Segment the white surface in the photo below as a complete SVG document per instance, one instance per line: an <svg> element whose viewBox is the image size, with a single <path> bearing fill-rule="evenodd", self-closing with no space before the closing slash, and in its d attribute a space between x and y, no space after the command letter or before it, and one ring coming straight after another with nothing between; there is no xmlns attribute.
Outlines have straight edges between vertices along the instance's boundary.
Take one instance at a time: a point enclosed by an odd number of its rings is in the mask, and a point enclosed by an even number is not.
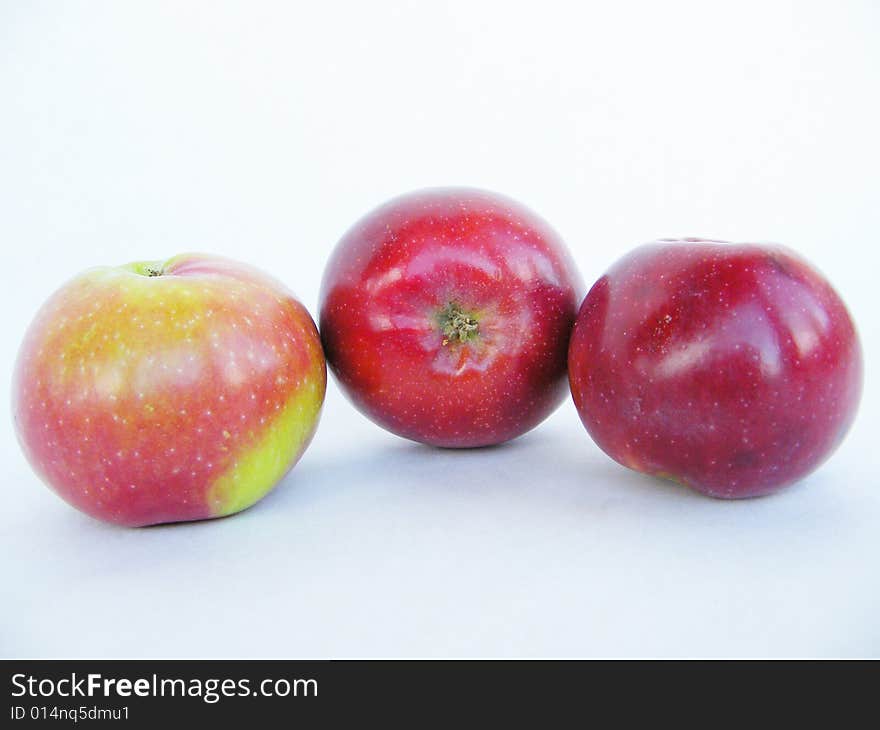
<svg viewBox="0 0 880 730"><path fill-rule="evenodd" d="M776 240L798 249L827 274L845 297L860 327L866 356L866 387L859 420L837 455L801 485L773 498L724 504L624 470L593 446L569 403L532 434L501 448L461 453L430 450L387 435L354 412L331 383L319 435L298 466L271 496L243 515L216 522L136 530L106 527L68 508L37 481L21 456L8 417L2 419L3 510L0 514L0 654L7 656L599 656L880 655L880 481L878 475L878 312L880 7L876 2L556 2L50 3L3 1L0 5L0 241L3 257L1 383L9 383L14 352L35 309L65 279L87 266L207 250L250 261L285 280L314 312L322 267L331 246L357 217L392 195L427 185L464 184L504 191L546 216L568 241L588 283L628 248L658 236L699 235L736 240ZM0 411L10 412L5 385Z"/></svg>

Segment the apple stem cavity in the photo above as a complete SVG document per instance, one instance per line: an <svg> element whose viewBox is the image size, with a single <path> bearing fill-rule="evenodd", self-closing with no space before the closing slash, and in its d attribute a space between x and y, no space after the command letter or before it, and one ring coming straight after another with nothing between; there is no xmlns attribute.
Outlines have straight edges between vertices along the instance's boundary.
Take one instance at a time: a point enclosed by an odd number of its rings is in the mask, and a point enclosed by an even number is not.
<svg viewBox="0 0 880 730"><path fill-rule="evenodd" d="M151 261L147 262L135 262L122 267L138 275L148 277L156 277L164 275L164 264L160 261Z"/></svg>
<svg viewBox="0 0 880 730"><path fill-rule="evenodd" d="M444 346L456 341L462 343L475 339L479 334L479 324L477 319L471 314L463 310L457 302L449 302L440 312L438 316L439 324L444 336L443 341Z"/></svg>

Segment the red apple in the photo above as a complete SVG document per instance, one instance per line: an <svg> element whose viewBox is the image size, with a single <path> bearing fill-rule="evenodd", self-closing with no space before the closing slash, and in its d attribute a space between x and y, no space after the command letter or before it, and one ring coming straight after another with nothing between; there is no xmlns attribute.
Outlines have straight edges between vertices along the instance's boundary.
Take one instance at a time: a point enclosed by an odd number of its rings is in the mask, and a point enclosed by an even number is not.
<svg viewBox="0 0 880 730"><path fill-rule="evenodd" d="M320 329L329 364L349 398L368 417L391 432L416 441L443 447L474 447L500 443L525 433L546 418L565 397L566 352L582 283L561 239L545 222L521 205L495 194L469 189L432 189L397 198L370 213L351 228L337 246L327 266L322 285Z"/></svg>
<svg viewBox="0 0 880 730"><path fill-rule="evenodd" d="M26 455L39 476L66 501L92 516L113 523L134 526L216 517L243 510L264 496L296 462L314 433L325 391L326 369L317 329L304 307L279 283L246 265L214 257L190 254L159 262L90 269L59 289L41 309L28 330L17 361L13 384L15 427Z"/></svg>
<svg viewBox="0 0 880 730"><path fill-rule="evenodd" d="M854 418L861 390L862 362L858 336L844 304L825 279L791 251L775 246L725 243L688 239L643 245L617 262L591 289L580 310L570 344L569 371L573 400L589 433L608 455L632 469L673 479L713 497L738 498L768 494L810 473L839 445Z"/></svg>

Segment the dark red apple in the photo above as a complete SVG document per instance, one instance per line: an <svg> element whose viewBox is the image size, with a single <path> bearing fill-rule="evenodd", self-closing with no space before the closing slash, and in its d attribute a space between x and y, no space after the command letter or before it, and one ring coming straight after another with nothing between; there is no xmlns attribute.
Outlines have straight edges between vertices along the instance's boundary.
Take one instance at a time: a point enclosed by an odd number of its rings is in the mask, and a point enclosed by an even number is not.
<svg viewBox="0 0 880 730"><path fill-rule="evenodd" d="M569 371L572 394L583 423L600 447L619 463L642 472L667 477L714 497L739 498L768 494L810 473L838 447L854 418L861 391L862 361L857 333L843 302L824 278L795 254L783 247L686 239L682 241L661 241L638 248L617 262L591 289L580 310L570 344Z"/></svg>
<svg viewBox="0 0 880 730"><path fill-rule="evenodd" d="M546 418L565 397L567 346L583 285L565 246L548 224L519 204L495 194L469 189L433 189L402 196L376 209L354 225L339 242L329 262L321 285L320 328L328 362L346 394L362 412L389 431L416 441L443 447L474 447L500 443L525 433Z"/></svg>

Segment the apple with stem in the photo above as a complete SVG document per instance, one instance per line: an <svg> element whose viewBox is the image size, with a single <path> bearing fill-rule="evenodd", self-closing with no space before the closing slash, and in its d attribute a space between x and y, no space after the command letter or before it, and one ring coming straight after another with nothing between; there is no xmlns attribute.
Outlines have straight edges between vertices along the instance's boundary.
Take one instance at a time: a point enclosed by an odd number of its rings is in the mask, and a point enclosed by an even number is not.
<svg viewBox="0 0 880 730"><path fill-rule="evenodd" d="M499 195L473 189L451 188L418 191L392 200L357 222L339 242L326 268L321 290L320 329L329 364L349 399L374 422L405 438L440 447L476 447L501 443L525 433L546 418L566 396L566 352L583 285L562 240L542 219L517 203Z"/></svg>
<svg viewBox="0 0 880 730"><path fill-rule="evenodd" d="M840 298L821 274L788 249L772 245L734 244L696 239L663 240L636 249L621 259L592 287L579 312L569 349L569 377L575 405L588 432L608 455L631 469L673 479L715 498L741 498L769 494L807 475L823 462L841 442L855 416L862 385L861 349L854 324Z"/></svg>
<svg viewBox="0 0 880 730"><path fill-rule="evenodd" d="M218 517L241 511L262 498L298 460L315 431L326 387L326 368L317 330L306 309L277 281L246 265L209 255L185 254L163 262L145 262L87 270L59 289L38 312L20 349L13 380L13 408L16 431L27 458L40 477L67 502L95 518L122 525L135 526Z"/></svg>

